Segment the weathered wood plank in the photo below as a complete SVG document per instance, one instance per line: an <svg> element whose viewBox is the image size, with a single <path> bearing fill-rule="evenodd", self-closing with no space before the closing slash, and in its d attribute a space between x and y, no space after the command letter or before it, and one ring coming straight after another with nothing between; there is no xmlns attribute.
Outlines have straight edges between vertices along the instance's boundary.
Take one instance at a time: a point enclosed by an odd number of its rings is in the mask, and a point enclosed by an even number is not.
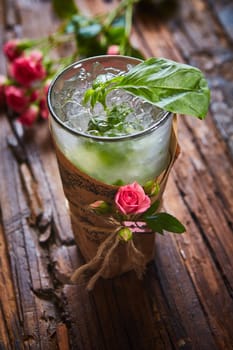
<svg viewBox="0 0 233 350"><path fill-rule="evenodd" d="M13 348L16 343L20 343L22 336L22 332L20 328L17 308L16 299L12 278L12 275L9 263L9 258L3 230L3 228L0 224L0 292L1 290L0 297L0 344L3 349L5 348L8 349Z"/></svg>
<svg viewBox="0 0 233 350"><path fill-rule="evenodd" d="M191 64L198 66L205 72L208 78L212 93L211 113L213 118L222 137L226 142L229 148L231 155L233 155L233 139L232 118L233 104L231 96L233 89L233 75L232 71L233 55L232 43L228 38L226 34L226 28L217 21L206 1L192 1L190 2L184 1L180 3L180 9L177 18L171 20L170 26L173 37L173 41L179 49L185 60ZM229 3L229 15L233 8L229 1L223 3L210 1L215 12L219 17L221 9L226 9Z"/></svg>
<svg viewBox="0 0 233 350"><path fill-rule="evenodd" d="M20 315L18 321L23 327L22 331L24 335L24 345L31 346L32 349L42 348L47 346L49 341L48 336L48 326L52 331L53 325L52 319L57 319L56 310L52 301L50 302L41 300L34 295L33 290L49 290L54 288L49 275L47 267L48 263L47 256L47 252L39 247L37 234L29 225L27 220L30 213L26 200L21 181L18 166L6 144L6 135L10 133L9 125L2 118L1 123L0 139L4 141L1 144L1 158L2 170L1 174L2 180L0 185L1 191L1 203L5 203L8 205L2 205L2 218L7 239L12 271L16 293L17 306L20 311ZM49 320L45 320L44 314L50 314ZM14 192L15 198L12 197ZM12 223L12 218L15 218Z"/></svg>
<svg viewBox="0 0 233 350"><path fill-rule="evenodd" d="M233 41L233 20L232 22L233 14L233 6L231 0L227 0L223 2L224 1L218 0L216 1L210 0L210 3L216 15L216 16L223 27L224 27L225 31L231 40Z"/></svg>
<svg viewBox="0 0 233 350"><path fill-rule="evenodd" d="M175 183L171 179L169 184L173 187L168 186L167 193L169 200L165 202L166 203L166 209L173 213L177 213L177 208L179 208L180 219L183 220L188 217L187 232L184 236L177 237L177 249L184 261L186 268L201 304L211 332L215 336L215 341L218 345L220 349L231 348L233 340L232 335L230 323L232 322L233 312L233 307L232 298L225 285L225 282L222 271L219 271L219 263L217 266L212 254L212 252L205 243L205 239L202 236L196 220L190 218L189 210L193 210L189 207L185 209L178 192L176 197L171 197L171 190L173 194L177 191ZM199 221L201 215L199 212ZM204 234L208 233L206 230ZM225 323L224 327L221 326Z"/></svg>

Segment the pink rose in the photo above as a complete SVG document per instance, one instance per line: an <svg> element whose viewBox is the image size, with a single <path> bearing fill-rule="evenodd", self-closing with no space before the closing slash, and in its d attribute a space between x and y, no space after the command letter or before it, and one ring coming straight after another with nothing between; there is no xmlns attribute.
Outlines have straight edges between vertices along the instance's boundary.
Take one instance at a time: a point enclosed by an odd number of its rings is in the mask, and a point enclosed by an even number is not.
<svg viewBox="0 0 233 350"><path fill-rule="evenodd" d="M2 108L5 104L5 89L7 81L7 78L5 76L1 75L0 76L0 108Z"/></svg>
<svg viewBox="0 0 233 350"><path fill-rule="evenodd" d="M145 194L144 189L136 182L134 182L134 183L120 187L115 197L115 202L117 206L118 209L124 214L137 214L145 212L150 206L151 205L151 201L149 197Z"/></svg>
<svg viewBox="0 0 233 350"><path fill-rule="evenodd" d="M32 51L30 55L28 56L24 56L17 58L12 62L11 69L11 74L14 79L19 83L26 87L28 87L32 85L35 81L40 80L44 78L46 74L45 68L43 67L42 60L42 53L39 51Z"/></svg>
<svg viewBox="0 0 233 350"><path fill-rule="evenodd" d="M30 102L34 102L38 100L40 96L40 91L38 90L33 90L30 96Z"/></svg>
<svg viewBox="0 0 233 350"><path fill-rule="evenodd" d="M107 52L108 55L119 55L120 53L120 49L118 45L112 45L108 47Z"/></svg>
<svg viewBox="0 0 233 350"><path fill-rule="evenodd" d="M20 113L24 110L25 110L29 102L29 99L26 93L25 89L19 88L21 87L11 86L6 86L5 89L6 102L8 106L16 112Z"/></svg>
<svg viewBox="0 0 233 350"><path fill-rule="evenodd" d="M14 39L10 40L4 44L3 49L4 53L11 63L14 59L15 59L20 56L22 51L19 47L19 45L20 41L17 39Z"/></svg>
<svg viewBox="0 0 233 350"><path fill-rule="evenodd" d="M40 114L43 119L48 119L49 113L48 107L47 105L47 101L45 97L44 97L40 100L39 104L40 110Z"/></svg>
<svg viewBox="0 0 233 350"><path fill-rule="evenodd" d="M26 126L31 126L36 120L39 114L39 110L38 106L34 105L30 105L27 110L26 110L22 113L18 119L18 121L22 124Z"/></svg>

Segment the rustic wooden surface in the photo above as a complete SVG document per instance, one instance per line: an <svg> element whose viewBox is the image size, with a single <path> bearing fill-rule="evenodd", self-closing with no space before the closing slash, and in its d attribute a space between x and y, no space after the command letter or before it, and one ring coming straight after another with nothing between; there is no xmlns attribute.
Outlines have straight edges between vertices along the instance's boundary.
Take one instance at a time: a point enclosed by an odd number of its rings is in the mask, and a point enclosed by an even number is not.
<svg viewBox="0 0 233 350"><path fill-rule="evenodd" d="M87 293L83 285L67 285L67 277L71 271L82 263L81 255L75 245L54 154L47 125L40 125L29 132L24 140L20 138L20 130L16 130L4 113L0 118L0 199L1 203L0 230L0 349L82 350L127 349L144 350L165 349L228 350L233 349L233 258L232 222L233 214L232 160L233 148L233 98L233 39L232 35L233 7L231 1L180 0L175 7L175 1L167 1L174 12L169 17L158 9L147 11L141 6L136 17L133 38L134 43L143 50L145 56L162 56L190 63L200 67L207 75L212 91L212 102L207 120L202 122L192 118L182 117L179 121L179 137L182 151L169 180L165 198L165 209L178 216L186 225L188 232L181 236L166 234L164 238L158 235L155 261L149 265L144 280L138 281L133 271L113 280L99 281L93 292ZM48 1L30 0L6 0L0 3L0 34L3 41L13 36L37 37L48 34L57 24ZM112 10L114 1L89 0L76 1L85 14ZM0 60L1 72L5 73L5 63L1 53ZM22 145L16 148L21 152L15 152L15 144Z"/></svg>

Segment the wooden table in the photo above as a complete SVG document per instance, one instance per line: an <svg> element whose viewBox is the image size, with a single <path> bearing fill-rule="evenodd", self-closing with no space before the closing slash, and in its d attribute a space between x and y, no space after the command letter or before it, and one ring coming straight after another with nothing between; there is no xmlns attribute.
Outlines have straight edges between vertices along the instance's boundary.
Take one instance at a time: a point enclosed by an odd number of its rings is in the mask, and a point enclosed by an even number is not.
<svg viewBox="0 0 233 350"><path fill-rule="evenodd" d="M147 16L141 8L138 13L132 40L147 56L162 56L190 63L201 68L207 76L212 90L212 101L208 119L204 122L192 118L179 117L179 137L182 153L176 163L169 180L165 197L165 209L178 217L188 228L184 235L157 236L155 260L148 267L144 279L138 280L133 271L113 280L101 280L89 294L82 285L71 285L67 284L69 273L84 261L75 245L47 124L41 124L31 130L22 141L18 132L13 130L7 116L2 113L0 119L0 198L1 202L0 249L0 349L83 350L125 349L146 350L165 349L228 350L233 349L233 238L232 233L233 201L232 173L233 135L232 122L233 64L232 29L233 7L231 1L179 0L173 15L164 17L159 11L150 11ZM57 24L48 2L36 0L9 0L0 4L0 36L5 40L13 35L32 37L47 35ZM79 1L78 5L85 14L112 9L115 3L99 0ZM14 152L16 143L21 143L20 154ZM1 53L1 72L5 72L4 60ZM43 216L38 224L35 219L40 211Z"/></svg>

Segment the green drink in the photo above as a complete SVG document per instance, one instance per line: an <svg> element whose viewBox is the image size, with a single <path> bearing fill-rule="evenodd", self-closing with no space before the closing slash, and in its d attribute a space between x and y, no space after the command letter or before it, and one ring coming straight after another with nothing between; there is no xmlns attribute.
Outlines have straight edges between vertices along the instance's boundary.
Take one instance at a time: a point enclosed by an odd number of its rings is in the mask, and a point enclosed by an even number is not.
<svg viewBox="0 0 233 350"><path fill-rule="evenodd" d="M94 178L108 184L124 184L136 181L143 185L148 181L160 175L167 166L169 161L169 148L172 124L172 114L164 111L139 98L123 90L114 90L107 97L107 112L100 103L92 109L89 105L84 106L82 103L85 92L96 81L107 80L115 76L122 75L141 61L129 57L113 56L100 56L81 61L69 67L58 76L51 88L50 105L53 116L50 120L52 132L57 146L65 156L79 169Z"/></svg>

